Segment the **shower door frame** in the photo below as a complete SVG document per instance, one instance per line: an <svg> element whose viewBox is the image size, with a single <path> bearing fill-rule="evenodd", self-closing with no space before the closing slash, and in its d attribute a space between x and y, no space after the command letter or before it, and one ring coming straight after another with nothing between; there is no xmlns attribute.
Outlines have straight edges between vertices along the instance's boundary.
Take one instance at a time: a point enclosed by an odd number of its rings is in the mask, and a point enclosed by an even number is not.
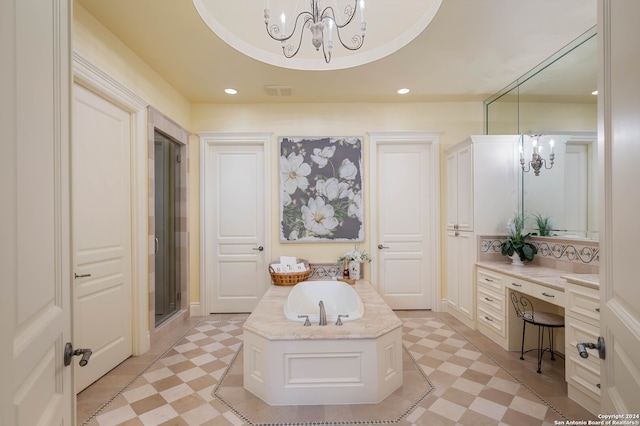
<svg viewBox="0 0 640 426"><path fill-rule="evenodd" d="M189 140L189 132L171 119L150 105L147 109L148 126L147 130L149 165L149 185L148 189L149 207L149 233L148 240L150 245L148 257L149 269L149 326L152 343L160 339L169 332L178 324L188 319L190 315L189 272L189 154L188 146ZM181 296L178 311L169 318L156 326L155 321L155 220L155 136L156 130L180 145L180 197L179 216L177 221L180 228L178 232L180 249L179 257L180 269L180 290Z"/></svg>

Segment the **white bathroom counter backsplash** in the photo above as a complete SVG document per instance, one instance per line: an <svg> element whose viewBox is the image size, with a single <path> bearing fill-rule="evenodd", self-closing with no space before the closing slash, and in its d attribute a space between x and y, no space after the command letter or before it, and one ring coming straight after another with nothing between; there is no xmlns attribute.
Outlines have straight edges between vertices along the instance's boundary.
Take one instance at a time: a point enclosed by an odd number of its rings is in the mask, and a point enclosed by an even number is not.
<svg viewBox="0 0 640 426"><path fill-rule="evenodd" d="M364 339L375 338L387 333L392 330L402 326L402 322L370 284L364 280L359 280L354 284L354 288L360 297L364 305L364 316L358 320L344 321L342 326L337 326L332 322L328 322L326 326L319 326L316 322L309 326L304 326L302 322L288 320L284 314L284 304L293 286L281 286L271 285L252 313L245 322L243 328L269 340L325 339Z"/></svg>

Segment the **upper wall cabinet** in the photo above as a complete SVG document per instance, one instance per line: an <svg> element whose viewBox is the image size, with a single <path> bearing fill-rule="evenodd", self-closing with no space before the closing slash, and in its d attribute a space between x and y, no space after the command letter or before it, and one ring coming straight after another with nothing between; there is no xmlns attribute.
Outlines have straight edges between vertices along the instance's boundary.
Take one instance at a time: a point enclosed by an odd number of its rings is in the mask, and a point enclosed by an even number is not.
<svg viewBox="0 0 640 426"><path fill-rule="evenodd" d="M506 222L519 208L519 194L520 170L518 160L518 135L480 135L473 136L445 151L446 161L446 223L447 229L462 231L473 231L477 234L503 234Z"/></svg>
<svg viewBox="0 0 640 426"><path fill-rule="evenodd" d="M446 180L448 189L446 193L447 219L447 229L466 231L473 231L473 180L472 173L473 145L469 143L455 148L447 152L446 157Z"/></svg>

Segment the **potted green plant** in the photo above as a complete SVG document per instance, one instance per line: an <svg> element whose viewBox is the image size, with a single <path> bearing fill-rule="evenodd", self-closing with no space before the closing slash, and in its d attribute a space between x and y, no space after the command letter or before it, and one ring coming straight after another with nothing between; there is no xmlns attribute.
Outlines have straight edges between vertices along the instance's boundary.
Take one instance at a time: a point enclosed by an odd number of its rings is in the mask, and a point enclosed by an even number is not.
<svg viewBox="0 0 640 426"><path fill-rule="evenodd" d="M553 225L551 218L547 215L543 215L543 214L539 212L534 215L538 229L538 234L541 236L550 236L552 231Z"/></svg>
<svg viewBox="0 0 640 426"><path fill-rule="evenodd" d="M517 265L522 265L524 260L532 261L537 251L537 247L532 243L525 241L532 234L530 233L524 234L525 219L523 215L515 214L513 218L507 222L507 237L501 246L501 255L512 257L512 264Z"/></svg>

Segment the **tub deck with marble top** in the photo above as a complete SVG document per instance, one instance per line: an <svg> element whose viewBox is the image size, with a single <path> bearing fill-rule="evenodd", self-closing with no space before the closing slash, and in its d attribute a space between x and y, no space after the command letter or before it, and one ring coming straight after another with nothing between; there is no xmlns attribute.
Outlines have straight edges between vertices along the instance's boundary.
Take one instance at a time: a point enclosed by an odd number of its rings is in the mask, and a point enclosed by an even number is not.
<svg viewBox="0 0 640 426"><path fill-rule="evenodd" d="M353 285L364 305L364 316L357 320L344 322L343 326L336 326L334 322L329 322L324 327L313 321L311 326L304 326L301 322L289 320L284 315L284 304L293 286L271 286L244 324L244 387L270 405L312 405L378 403L402 385L402 322L367 281L360 280Z"/></svg>

